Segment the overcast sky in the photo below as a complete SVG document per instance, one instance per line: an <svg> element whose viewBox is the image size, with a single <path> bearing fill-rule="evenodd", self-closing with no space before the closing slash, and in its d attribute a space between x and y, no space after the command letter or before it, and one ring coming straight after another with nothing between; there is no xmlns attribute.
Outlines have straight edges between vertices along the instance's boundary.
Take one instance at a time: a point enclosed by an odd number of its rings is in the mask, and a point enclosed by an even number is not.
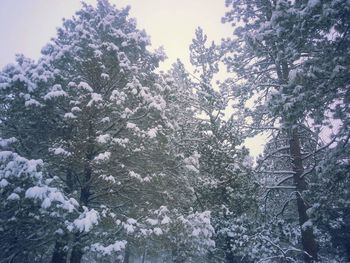
<svg viewBox="0 0 350 263"><path fill-rule="evenodd" d="M136 18L138 23L138 27L144 29L151 36L152 46L155 47L164 46L166 53L169 58L162 67L166 68L178 58L182 59L187 65L188 59L188 48L194 35L195 28L201 26L205 31L210 39L218 41L223 37L230 35L232 31L231 26L221 24L221 18L225 12L224 0L109 0L118 7L131 6L131 16ZM61 26L63 17L70 18L81 7L80 0L0 0L0 35L1 39L0 50L0 66L1 68L8 63L13 61L15 53L22 53L31 58L36 59L39 57L41 48L56 34L56 28ZM95 0L86 0L87 3L95 4Z"/></svg>
<svg viewBox="0 0 350 263"><path fill-rule="evenodd" d="M150 36L153 48L163 46L168 57L167 61L160 66L166 70L178 57L184 62L187 68L190 68L189 59L189 46L194 35L195 29L199 26L203 28L209 39L219 42L222 38L232 35L232 27L221 23L221 18L226 11L224 0L109 0L119 8L130 4L131 8L130 16L136 18L139 28L145 29ZM0 68L13 61L16 53L21 53L30 58L37 60L40 55L40 50L50 39L56 35L56 28L62 26L62 18L70 18L81 6L80 0L0 0ZM263 139L254 138L247 143L254 157L262 151ZM86 0L85 2L95 5L96 0Z"/></svg>

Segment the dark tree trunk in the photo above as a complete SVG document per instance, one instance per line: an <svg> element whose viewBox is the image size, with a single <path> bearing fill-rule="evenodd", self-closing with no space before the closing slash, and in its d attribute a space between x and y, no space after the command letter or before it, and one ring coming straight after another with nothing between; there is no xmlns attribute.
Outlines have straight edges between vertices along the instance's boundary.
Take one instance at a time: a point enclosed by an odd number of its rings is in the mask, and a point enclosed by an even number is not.
<svg viewBox="0 0 350 263"><path fill-rule="evenodd" d="M128 244L127 245L125 251L123 263L129 263L130 255L130 248Z"/></svg>
<svg viewBox="0 0 350 263"><path fill-rule="evenodd" d="M146 248L144 248L142 258L142 262L140 263L145 263L146 257Z"/></svg>
<svg viewBox="0 0 350 263"><path fill-rule="evenodd" d="M88 164L85 169L85 182L82 188L81 187L80 199L80 203L85 206L88 206L91 193L90 192L90 182L92 171ZM70 263L80 263L84 254L80 242L78 235L75 238L75 244L73 247L71 256Z"/></svg>
<svg viewBox="0 0 350 263"><path fill-rule="evenodd" d="M65 242L61 240L57 240L55 244L53 255L51 261L51 263L66 263L67 257L67 251L65 251L66 242Z"/></svg>
<svg viewBox="0 0 350 263"><path fill-rule="evenodd" d="M231 244L231 239L230 237L226 237L226 247L225 260L226 258L225 262L228 263L235 263L236 261L235 262L235 257L232 251Z"/></svg>
<svg viewBox="0 0 350 263"><path fill-rule="evenodd" d="M296 189L297 207L298 208L299 224L301 228L301 232L302 244L304 251L308 254L304 254L305 262L309 263L317 261L318 258L317 253L317 244L314 237L313 230L312 226L303 226L305 222L309 220L307 213L308 208L302 196L307 187L305 180L302 176L304 172L303 164L302 162L300 142L297 128L292 128L290 136L290 151L292 159L293 170L294 174L293 178Z"/></svg>
<svg viewBox="0 0 350 263"><path fill-rule="evenodd" d="M89 202L89 199L91 195L90 188L91 188L91 184L92 170L89 164L85 164L84 175L84 183L81 189L80 198L80 204L81 202L84 206L88 206Z"/></svg>
<svg viewBox="0 0 350 263"><path fill-rule="evenodd" d="M81 261L83 256L83 252L81 247L78 243L77 245L74 245L70 259L70 263L81 263Z"/></svg>
<svg viewBox="0 0 350 263"><path fill-rule="evenodd" d="M228 263L234 263L236 262L234 253L232 251L231 243L232 240L233 239L228 236L226 236L225 239L225 245L224 243L225 249L225 262ZM227 193L225 189L222 189L221 196L221 200L225 200L224 201L225 204L229 204L229 199ZM225 209L221 212L223 212L224 219L227 221L229 220L229 216L227 214L227 210Z"/></svg>
<svg viewBox="0 0 350 263"><path fill-rule="evenodd" d="M84 175L83 184L80 193L80 204L85 206L88 207L91 194L91 189L92 169L89 162L93 159L93 144L90 140L89 142L88 149L86 155L87 160L84 164L84 172L83 177ZM80 263L84 254L82 247L81 240L77 234L75 237L74 244L70 260L70 263ZM92 138L92 134L93 136L91 125L89 125L89 137Z"/></svg>
<svg viewBox="0 0 350 263"><path fill-rule="evenodd" d="M225 257L227 263L235 263L235 261L233 253L231 251L227 251Z"/></svg>

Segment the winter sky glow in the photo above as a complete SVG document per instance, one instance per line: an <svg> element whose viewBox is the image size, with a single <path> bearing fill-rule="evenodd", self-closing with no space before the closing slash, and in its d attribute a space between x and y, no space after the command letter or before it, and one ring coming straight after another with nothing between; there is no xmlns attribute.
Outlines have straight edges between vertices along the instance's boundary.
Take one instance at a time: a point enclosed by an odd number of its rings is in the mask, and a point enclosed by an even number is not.
<svg viewBox="0 0 350 263"><path fill-rule="evenodd" d="M164 46L166 53L169 58L162 67L168 68L178 57L186 63L188 59L188 48L194 35L195 28L200 25L207 34L209 38L218 41L223 37L230 35L232 29L227 25L222 25L220 21L225 12L224 0L194 0L190 1L184 0L111 0L110 2L114 4L118 7L131 6L131 17L136 17L139 28L144 28L151 37L152 47ZM0 4L0 34L2 39L0 53L0 65L1 67L14 60L15 53L22 53L30 58L37 59L41 49L55 33L57 27L61 26L63 17L69 18L81 7L80 0L2 0ZM87 0L86 3L95 4L95 0Z"/></svg>
<svg viewBox="0 0 350 263"><path fill-rule="evenodd" d="M109 0L119 8L127 5L131 6L131 17L135 17L139 28L143 28L150 35L153 49L163 45L168 58L160 67L167 69L179 57L189 69L189 46L194 35L195 30L198 26L202 27L210 40L219 41L223 37L231 36L232 28L228 25L222 25L221 18L225 12L224 0L113 0ZM63 17L69 18L81 7L80 0L1 0L0 7L0 35L2 40L0 46L0 68L13 61L16 53L21 53L30 58L35 59L39 57L41 48L56 34L56 28L61 26ZM262 151L262 141L255 139L249 141L247 145L254 156ZM90 4L95 4L95 0L85 0Z"/></svg>

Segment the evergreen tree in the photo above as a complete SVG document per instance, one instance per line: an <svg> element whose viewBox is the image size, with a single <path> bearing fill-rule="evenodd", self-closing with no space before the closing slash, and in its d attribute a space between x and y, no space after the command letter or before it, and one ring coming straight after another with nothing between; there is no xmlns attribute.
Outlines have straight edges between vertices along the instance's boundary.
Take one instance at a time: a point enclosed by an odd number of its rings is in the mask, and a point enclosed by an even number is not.
<svg viewBox="0 0 350 263"><path fill-rule="evenodd" d="M16 58L17 64L6 66L0 77L1 88L0 93L1 116L0 127L0 153L1 211L0 215L2 240L1 245L1 262L38 261L48 261L51 255L48 249L64 226L64 220L74 217L78 205L76 200L68 196L62 188L63 181L49 171L42 157L48 154L48 145L51 138L55 134L52 108L42 104L37 100L43 90L43 83L46 78L45 74L36 74L36 64L21 55Z"/></svg>
<svg viewBox="0 0 350 263"><path fill-rule="evenodd" d="M187 120L181 120L187 114L176 116L174 109L177 99L168 80L153 72L164 55L161 51L151 53L148 49L150 42L145 32L137 29L135 21L128 18L129 8L118 10L106 1L100 0L95 8L87 4L71 19L65 20L62 28L58 29L58 34L42 51L42 56L36 64L19 56L17 66L9 66L1 75L2 122L1 127L2 145L7 146L8 142L17 142L11 149L16 159L19 153L29 159L41 159L46 172L32 184L39 184L40 188L31 187L20 181L14 182L12 189L8 185L13 175L7 171L8 163L13 164L7 152L1 160L5 202L1 205L5 208L11 205L11 212L1 215L4 223L14 214L18 213L16 202L18 187L24 188L25 197L35 199L39 208L33 211L37 223L49 228L34 244L38 246L41 239L45 244L41 251L47 251L45 261L51 256L51 262L76 262L98 260L103 261L106 257L123 258L123 262L129 262L133 255L140 252L137 246L142 245L151 248L149 253L158 252L151 246L159 240L169 239L161 248L178 261L205 253L205 248L212 246L210 216L208 212L199 213L190 208L193 195L187 177L193 153L189 148L184 154L182 148L176 143ZM20 258L11 250L21 251L22 247L11 241L5 252L6 258ZM9 238L15 226L11 223L4 229ZM35 213L44 213L46 217L37 217ZM31 203L25 209L32 209L35 205ZM25 210L23 221L29 212ZM57 187L46 186L50 183Z"/></svg>
<svg viewBox="0 0 350 263"><path fill-rule="evenodd" d="M319 163L308 169L309 159L319 160L317 155L322 153L334 143L342 145L345 152L348 147L347 132L348 93L347 88L349 81L347 72L349 68L348 62L349 48L348 28L349 22L349 5L344 1L336 2L330 1L244 1L226 1L226 5L231 8L224 18L224 22L228 22L235 26L234 37L223 42L223 47L228 52L225 61L229 71L235 72L237 77L227 81L228 85L235 86L233 90L242 107L246 107L246 116L250 127L256 131L267 130L276 130L285 136L285 144L264 156L275 159L287 154L286 159L288 170L272 172L277 175L287 176L287 179L281 178L275 188L294 189L296 197L296 206L301 235L301 241L305 262L317 261L323 248L316 241L315 232L310 215L313 200L317 200L317 192L312 192L308 179ZM320 138L316 138L317 148L310 151L302 139L304 126L309 122L313 123L312 130L317 134L320 127L326 127L336 119L340 120L337 134L329 143L319 144ZM340 160L328 159L328 166ZM342 175L345 180L347 174L344 169ZM289 178L293 185L285 185Z"/></svg>
<svg viewBox="0 0 350 263"><path fill-rule="evenodd" d="M212 214L212 220L216 233L215 237L216 247L211 254L212 260L222 262L234 262L239 259L248 262L253 259L250 256L246 257L246 252L242 246L244 242L249 242L248 237L252 233L247 229L254 224L254 216L257 211L255 196L256 190L251 171L252 163L248 154L248 150L242 145L244 138L243 134L238 130L240 123L240 118L233 113L227 113L229 102L225 86L215 83L215 76L219 71L219 64L222 54L221 50L214 43L208 44L207 37L199 27L190 47L191 64L195 67L195 74L199 74L195 88L198 108L197 113L199 131L198 136L197 150L199 155L199 174L195 186L195 191L198 192L197 201L200 209L209 209Z"/></svg>

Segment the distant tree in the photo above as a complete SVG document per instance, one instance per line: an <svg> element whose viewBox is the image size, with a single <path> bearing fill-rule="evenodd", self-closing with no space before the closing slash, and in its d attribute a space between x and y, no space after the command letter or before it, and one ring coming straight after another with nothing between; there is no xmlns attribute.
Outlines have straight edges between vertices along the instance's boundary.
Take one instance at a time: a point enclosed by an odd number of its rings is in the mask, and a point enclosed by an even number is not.
<svg viewBox="0 0 350 263"><path fill-rule="evenodd" d="M224 86L214 81L219 70L219 63L222 56L221 49L213 43L209 44L207 38L200 27L195 32L195 36L190 47L190 54L191 62L195 69L196 78L194 87L197 101L197 117L199 130L197 148L199 156L199 173L196 180L195 189L197 196L197 209L209 209L212 214L212 223L216 233L215 238L216 246L210 255L213 261L233 262L243 259L246 252L243 247L243 243L248 242L248 237L251 233L246 227L254 225L254 217L257 211L256 194L256 186L251 172L252 162L248 154L248 150L243 146L244 136L240 131L240 117L230 111L228 93ZM248 262L252 258L246 257L244 262ZM241 235L236 232L242 230Z"/></svg>

